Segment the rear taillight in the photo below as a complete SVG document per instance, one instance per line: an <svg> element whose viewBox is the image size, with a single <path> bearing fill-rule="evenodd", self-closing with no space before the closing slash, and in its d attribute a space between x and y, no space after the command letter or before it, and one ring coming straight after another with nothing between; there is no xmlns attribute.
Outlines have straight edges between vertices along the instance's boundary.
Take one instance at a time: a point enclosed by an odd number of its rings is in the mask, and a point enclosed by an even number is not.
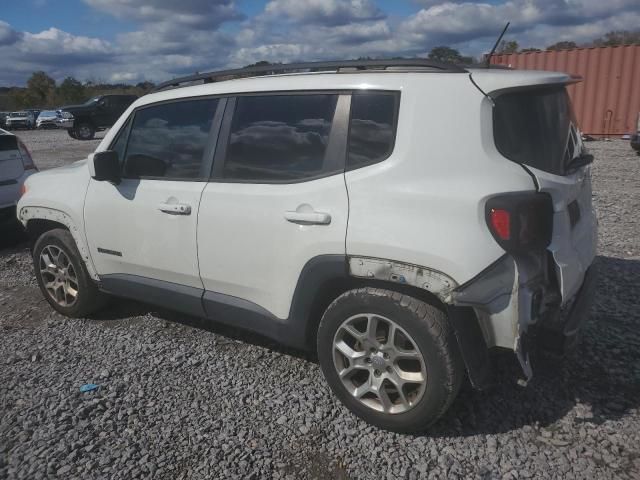
<svg viewBox="0 0 640 480"><path fill-rule="evenodd" d="M522 252L546 248L551 241L553 222L553 207L551 197L544 193L507 193L489 199L486 204L486 222L495 240L508 252Z"/></svg>
<svg viewBox="0 0 640 480"><path fill-rule="evenodd" d="M27 148L22 142L23 141L18 140L17 145L18 143L18 149L21 155L22 159L23 166L25 170L38 170L34 163L30 153Z"/></svg>
<svg viewBox="0 0 640 480"><path fill-rule="evenodd" d="M489 213L489 217L490 223L492 230L501 240L506 241L510 240L511 234L510 229L511 229L510 225L511 221L510 217L511 213L507 210L503 209L492 208Z"/></svg>

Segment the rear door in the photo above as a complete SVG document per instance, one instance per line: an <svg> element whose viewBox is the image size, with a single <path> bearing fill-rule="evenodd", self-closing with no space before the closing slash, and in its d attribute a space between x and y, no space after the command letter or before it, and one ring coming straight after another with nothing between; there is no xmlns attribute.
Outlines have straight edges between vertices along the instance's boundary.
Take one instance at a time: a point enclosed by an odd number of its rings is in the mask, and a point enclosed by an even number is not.
<svg viewBox="0 0 640 480"><path fill-rule="evenodd" d="M592 203L591 168L583 159L587 158L572 110L570 100L563 85L520 89L495 95L494 119L494 137L497 149L506 157L523 165L534 178L539 190L548 193L553 199L554 213L552 242L549 247L554 259L563 301L569 300L578 290L582 283L586 271L592 263L596 253L597 239L597 222Z"/></svg>
<svg viewBox="0 0 640 480"><path fill-rule="evenodd" d="M245 301L281 319L288 318L292 298L301 273L308 262L319 256L334 254L344 255L348 207L347 193L344 178L344 158L349 106L349 95L327 92L292 94L261 94L241 96L229 100L214 164L213 180L204 188L198 222L198 253L200 272L205 289L204 304L208 314L214 316L215 302Z"/></svg>

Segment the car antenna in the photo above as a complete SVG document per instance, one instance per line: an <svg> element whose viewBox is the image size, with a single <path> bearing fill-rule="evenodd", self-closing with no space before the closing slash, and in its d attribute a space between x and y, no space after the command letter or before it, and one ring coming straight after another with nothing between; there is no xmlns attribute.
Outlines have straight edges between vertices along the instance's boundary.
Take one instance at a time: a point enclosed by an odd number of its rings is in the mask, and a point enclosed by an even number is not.
<svg viewBox="0 0 640 480"><path fill-rule="evenodd" d="M490 68L490 60L507 30L510 25L510 21L509 23L508 21L498 38L489 54L487 55L486 60L486 68Z"/></svg>

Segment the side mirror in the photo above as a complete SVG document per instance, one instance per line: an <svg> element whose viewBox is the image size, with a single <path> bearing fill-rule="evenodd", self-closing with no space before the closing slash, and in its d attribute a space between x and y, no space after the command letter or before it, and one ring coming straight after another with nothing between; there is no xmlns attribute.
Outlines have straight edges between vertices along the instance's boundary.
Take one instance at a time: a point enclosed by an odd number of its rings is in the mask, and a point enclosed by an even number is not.
<svg viewBox="0 0 640 480"><path fill-rule="evenodd" d="M106 151L98 152L93 155L93 159L94 173L93 178L98 181L108 181L118 185L121 179L120 172L120 165L118 156L118 152L108 150Z"/></svg>

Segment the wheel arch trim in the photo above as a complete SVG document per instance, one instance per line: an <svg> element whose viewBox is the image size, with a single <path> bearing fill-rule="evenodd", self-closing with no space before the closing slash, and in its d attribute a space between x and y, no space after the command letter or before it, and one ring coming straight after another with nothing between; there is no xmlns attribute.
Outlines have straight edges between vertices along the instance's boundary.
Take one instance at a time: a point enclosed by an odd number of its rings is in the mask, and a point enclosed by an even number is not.
<svg viewBox="0 0 640 480"><path fill-rule="evenodd" d="M47 221L59 224L65 227L71 234L74 240L83 261L91 278L97 282L99 279L89 253L88 247L83 237L83 233L68 214L59 210L47 207L24 206L19 210L18 217L21 222L28 230L30 221L39 220Z"/></svg>

